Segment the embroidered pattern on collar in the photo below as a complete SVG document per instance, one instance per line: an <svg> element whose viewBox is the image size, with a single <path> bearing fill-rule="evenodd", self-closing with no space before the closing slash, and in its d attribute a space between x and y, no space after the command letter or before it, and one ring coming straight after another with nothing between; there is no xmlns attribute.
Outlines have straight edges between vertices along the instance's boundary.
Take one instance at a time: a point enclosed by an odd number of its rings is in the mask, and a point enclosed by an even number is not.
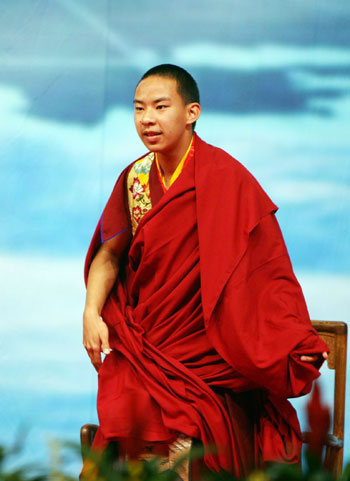
<svg viewBox="0 0 350 481"><path fill-rule="evenodd" d="M128 199L129 208L132 225L132 234L134 234L141 219L152 207L149 184L149 174L154 158L154 153L151 152L141 159L135 162L132 166L127 177Z"/></svg>

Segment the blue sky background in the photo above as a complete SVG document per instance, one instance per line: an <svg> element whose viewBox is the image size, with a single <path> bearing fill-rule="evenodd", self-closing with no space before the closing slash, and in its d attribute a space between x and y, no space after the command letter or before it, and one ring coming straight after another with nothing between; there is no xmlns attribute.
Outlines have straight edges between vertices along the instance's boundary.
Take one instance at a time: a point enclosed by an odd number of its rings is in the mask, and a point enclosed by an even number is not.
<svg viewBox="0 0 350 481"><path fill-rule="evenodd" d="M12 439L19 424L25 421L31 428L26 455L43 459L46 440L51 437L77 439L79 426L95 418L96 377L81 346L81 315L84 299L82 276L83 258L99 216L121 168L145 151L133 127L132 94L140 75L151 66L168 61L187 67L199 82L203 112L196 129L202 138L227 150L249 168L280 208L278 215L297 275L303 286L312 318L347 320L349 315L350 259L349 253L350 155L350 5L348 1L254 0L131 1L83 0L0 0L0 202L3 207L0 213L1 322L0 327L2 386L0 441ZM323 385L325 398L331 399L332 380L325 374ZM350 459L349 419L347 421L346 458Z"/></svg>

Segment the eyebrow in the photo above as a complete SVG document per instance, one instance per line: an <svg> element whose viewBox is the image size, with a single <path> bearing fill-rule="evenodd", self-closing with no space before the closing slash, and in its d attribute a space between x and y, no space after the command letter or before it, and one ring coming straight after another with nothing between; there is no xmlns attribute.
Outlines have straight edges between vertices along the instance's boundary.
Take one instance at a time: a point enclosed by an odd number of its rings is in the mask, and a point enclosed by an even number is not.
<svg viewBox="0 0 350 481"><path fill-rule="evenodd" d="M162 97L160 98L159 98L153 101L153 103L158 103L164 101L168 101L172 100L168 97ZM144 102L142 100L134 99L134 103L139 103L144 104Z"/></svg>

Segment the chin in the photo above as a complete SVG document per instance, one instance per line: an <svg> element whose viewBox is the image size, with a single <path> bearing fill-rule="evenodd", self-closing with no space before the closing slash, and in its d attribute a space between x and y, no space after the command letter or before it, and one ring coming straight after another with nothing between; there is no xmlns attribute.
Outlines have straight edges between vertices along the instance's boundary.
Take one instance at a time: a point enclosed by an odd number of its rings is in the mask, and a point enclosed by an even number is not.
<svg viewBox="0 0 350 481"><path fill-rule="evenodd" d="M162 146L158 143L160 142L154 142L150 141L147 139L141 138L141 139L143 143L150 151L157 152L162 150Z"/></svg>

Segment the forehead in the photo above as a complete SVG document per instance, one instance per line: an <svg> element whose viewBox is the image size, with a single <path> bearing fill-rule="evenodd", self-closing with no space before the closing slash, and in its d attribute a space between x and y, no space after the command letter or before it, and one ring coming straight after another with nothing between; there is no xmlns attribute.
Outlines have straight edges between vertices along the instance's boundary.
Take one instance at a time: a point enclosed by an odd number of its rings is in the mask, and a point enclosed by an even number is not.
<svg viewBox="0 0 350 481"><path fill-rule="evenodd" d="M159 98L165 98L167 97L171 99L177 98L181 98L178 92L177 87L177 83L175 79L166 77L156 76L150 76L140 81L136 88L135 93L135 100L150 101L155 100Z"/></svg>

